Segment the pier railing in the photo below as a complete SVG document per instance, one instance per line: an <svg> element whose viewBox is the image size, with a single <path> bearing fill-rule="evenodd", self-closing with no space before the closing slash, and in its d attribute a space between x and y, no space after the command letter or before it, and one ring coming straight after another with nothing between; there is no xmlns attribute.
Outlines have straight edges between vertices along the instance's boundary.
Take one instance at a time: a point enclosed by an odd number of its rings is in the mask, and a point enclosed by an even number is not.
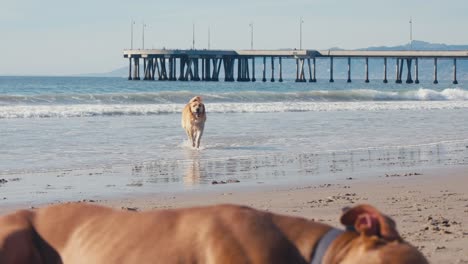
<svg viewBox="0 0 468 264"><path fill-rule="evenodd" d="M402 83L403 72L406 64L406 83L419 83L419 59L433 60L434 67L433 78L433 83L438 83L438 59L446 59L453 60L453 83L457 85L457 59L468 59L468 50L458 51L421 51L417 50L395 51L331 50L219 50L198 50L192 49L188 50L172 49L148 49L138 50L123 50L124 57L129 59L129 80L135 80L202 81L219 81L221 66L224 74L224 80L229 82L236 81L242 82L251 81L255 82L255 58L261 58L263 62L261 81L267 82L267 69L270 65L269 81L274 82L276 76L279 82L283 82L283 59L296 59L296 82L306 82L308 77L308 82L316 82L316 59L329 59L330 64L329 81L334 82L333 63L335 58L347 58L347 82L351 82L351 59L365 59L365 82L369 82L369 58L383 58L383 82L387 84L387 58L395 59L395 83ZM414 81L412 75L412 65L414 65ZM140 71L141 60L144 68ZM277 77L274 69L278 66Z"/></svg>

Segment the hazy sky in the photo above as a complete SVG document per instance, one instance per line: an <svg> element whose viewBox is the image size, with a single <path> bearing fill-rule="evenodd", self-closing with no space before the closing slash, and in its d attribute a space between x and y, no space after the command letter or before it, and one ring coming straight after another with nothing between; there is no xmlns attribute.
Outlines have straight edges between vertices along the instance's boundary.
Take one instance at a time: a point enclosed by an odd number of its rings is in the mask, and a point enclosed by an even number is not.
<svg viewBox="0 0 468 264"><path fill-rule="evenodd" d="M105 72L127 65L122 55L123 49L130 48L131 19L135 19L134 32L134 48L142 48L142 21L149 25L145 30L145 48L190 48L192 44L192 24L195 24L195 47L200 49L208 47L208 28L211 29L211 49L250 49L250 22L254 23L254 49L299 48L299 19L303 16L303 48L322 49L337 47L350 49L370 46L397 45L409 42L409 18L413 18L413 39L437 43L458 44L468 44L468 1L464 0L297 0L194 0L190 1L130 0L0 0L0 46L2 53L0 60L0 75L58 75Z"/></svg>

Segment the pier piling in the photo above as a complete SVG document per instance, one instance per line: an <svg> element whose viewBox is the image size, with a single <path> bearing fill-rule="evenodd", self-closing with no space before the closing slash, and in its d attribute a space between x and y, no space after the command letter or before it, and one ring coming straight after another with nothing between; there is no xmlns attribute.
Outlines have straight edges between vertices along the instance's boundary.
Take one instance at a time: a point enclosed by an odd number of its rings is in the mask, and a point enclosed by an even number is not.
<svg viewBox="0 0 468 264"><path fill-rule="evenodd" d="M324 50L326 51L296 49L286 50L203 50L192 49L188 50L144 49L124 50L124 58L128 59L128 80L158 80L163 81L167 80L174 81L218 81L222 65L224 69L224 81L256 81L255 70L255 59L263 57L262 81L266 82L267 69L266 59L271 58L271 76L270 81L274 82L276 76L279 82L283 82L283 59L296 59L296 82L306 82L308 77L308 82L316 82L316 58L330 58L329 71L329 82L334 82L334 58L347 59L347 82L351 82L351 59L365 59L365 83L369 82L369 59L383 58L384 62L383 69L383 82L388 83L387 66L388 58L395 61L396 83L402 83L402 75L406 64L407 70L406 83L419 83L419 59L434 60L434 84L438 84L438 59L453 59L453 84L458 84L457 75L457 59L468 59L468 53L464 51L415 51L411 50L399 51ZM278 76L275 75L275 58L278 58ZM413 61L414 65L415 79L412 79Z"/></svg>
<svg viewBox="0 0 468 264"><path fill-rule="evenodd" d="M266 57L263 57L263 75L262 82L266 82Z"/></svg>
<svg viewBox="0 0 468 264"><path fill-rule="evenodd" d="M403 82L401 82L400 65L400 59L398 58L396 58L396 79L395 83L399 84Z"/></svg>
<svg viewBox="0 0 468 264"><path fill-rule="evenodd" d="M255 74L255 57L252 57L252 77L251 81L254 82L256 81ZM280 65L280 70L281 68L281 64ZM281 59L280 62L281 63Z"/></svg>
<svg viewBox="0 0 468 264"><path fill-rule="evenodd" d="M171 58L168 59L169 75L168 80L170 81L174 81L172 80L175 79L176 74L174 70L174 60Z"/></svg>
<svg viewBox="0 0 468 264"><path fill-rule="evenodd" d="M133 80L140 80L139 73L139 58L137 57L135 58L134 59L134 75Z"/></svg>
<svg viewBox="0 0 468 264"><path fill-rule="evenodd" d="M283 82L282 73L282 57L279 57L279 80L277 81L282 82Z"/></svg>
<svg viewBox="0 0 468 264"><path fill-rule="evenodd" d="M130 56L129 61L129 71L128 80L132 80L132 74L131 76L132 72L131 74L132 70L132 59Z"/></svg>
<svg viewBox="0 0 468 264"><path fill-rule="evenodd" d="M312 72L311 67L310 58L307 59L308 65L309 78L309 82L312 82Z"/></svg>
<svg viewBox="0 0 468 264"><path fill-rule="evenodd" d="M347 59L348 64L347 65L347 82L350 83L351 83L351 59L349 56Z"/></svg>
<svg viewBox="0 0 468 264"><path fill-rule="evenodd" d="M406 83L409 84L413 83L412 77L411 70L412 59L406 59L407 65L407 78Z"/></svg>
<svg viewBox="0 0 468 264"><path fill-rule="evenodd" d="M366 57L365 60L365 83L369 83L369 74L368 57Z"/></svg>
<svg viewBox="0 0 468 264"><path fill-rule="evenodd" d="M384 57L384 74L383 83L388 83L387 76L387 59L388 58Z"/></svg>
<svg viewBox="0 0 468 264"><path fill-rule="evenodd" d="M296 80L294 81L298 82L299 78L299 59L294 60L296 61Z"/></svg>
<svg viewBox="0 0 468 264"><path fill-rule="evenodd" d="M305 63L305 59L303 58L300 58L296 59L296 82L306 82L305 73L305 68L304 70Z"/></svg>
<svg viewBox="0 0 468 264"><path fill-rule="evenodd" d="M317 81L316 78L316 59L315 57L311 60L313 60L313 66L312 77L311 82L315 82Z"/></svg>
<svg viewBox="0 0 468 264"><path fill-rule="evenodd" d="M404 65L404 59L402 58L400 58L399 69L399 75L398 77L400 85L402 82L402 77Z"/></svg>
<svg viewBox="0 0 468 264"><path fill-rule="evenodd" d="M415 84L419 84L419 69L418 58L415 58Z"/></svg>
<svg viewBox="0 0 468 264"><path fill-rule="evenodd" d="M177 67L176 58L173 58L174 61L173 66L173 72L172 81L176 81L177 80L176 75L177 77ZM163 59L164 61L164 58Z"/></svg>
<svg viewBox="0 0 468 264"><path fill-rule="evenodd" d="M458 84L457 77L457 61L455 57L453 60L453 82L451 83L455 84Z"/></svg>
<svg viewBox="0 0 468 264"><path fill-rule="evenodd" d="M274 57L271 57L271 82L275 82L274 75Z"/></svg>

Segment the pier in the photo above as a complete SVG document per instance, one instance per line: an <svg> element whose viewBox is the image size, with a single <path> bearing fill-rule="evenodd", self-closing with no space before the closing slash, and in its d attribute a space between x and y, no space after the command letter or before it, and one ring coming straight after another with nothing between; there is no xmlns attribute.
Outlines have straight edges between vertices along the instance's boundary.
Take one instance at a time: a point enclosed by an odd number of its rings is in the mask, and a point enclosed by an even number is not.
<svg viewBox="0 0 468 264"><path fill-rule="evenodd" d="M347 82L351 82L352 59L365 59L364 79L367 84L369 81L369 58L375 58L382 59L383 75L382 79L384 83L388 83L387 74L388 66L387 59L395 59L395 83L403 83L403 73L406 65L406 78L405 83L419 83L419 60L433 60L433 83L438 84L438 60L453 60L453 74L452 83L457 85L457 59L468 59L468 50L460 51L419 51L415 50L401 51L366 51L344 50L218 50L141 49L124 50L123 55L129 62L128 80L189 81L219 81L222 70L225 82L256 82L255 65L256 58L263 62L260 81L283 82L283 59L292 59L296 60L296 82L316 82L316 61L322 59L329 60L329 82L334 82L333 72L334 68L333 63L335 58L347 59ZM144 67L140 71L140 64Z"/></svg>

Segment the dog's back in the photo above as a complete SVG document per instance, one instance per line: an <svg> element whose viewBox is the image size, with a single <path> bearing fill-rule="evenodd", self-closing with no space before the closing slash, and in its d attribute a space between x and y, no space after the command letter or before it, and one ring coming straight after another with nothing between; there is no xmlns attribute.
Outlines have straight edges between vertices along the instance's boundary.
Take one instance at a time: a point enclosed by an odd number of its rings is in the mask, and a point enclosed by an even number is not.
<svg viewBox="0 0 468 264"><path fill-rule="evenodd" d="M51 206L33 211L22 211L11 215L0 217L0 263L151 263L232 263L309 263L320 240L332 227L301 218L270 213L235 205L223 205L142 212L134 212L120 211L94 205L78 203ZM358 220L355 227L360 230L368 217L377 217L378 224L372 220L368 224L377 224L375 231L380 235L368 234L374 228L368 229L363 233L348 231L336 238L327 251L323 263L427 263L423 256L413 247L402 241L396 232L396 238L387 238L389 230L396 231L388 218L369 206L356 206L342 218L345 222Z"/></svg>

